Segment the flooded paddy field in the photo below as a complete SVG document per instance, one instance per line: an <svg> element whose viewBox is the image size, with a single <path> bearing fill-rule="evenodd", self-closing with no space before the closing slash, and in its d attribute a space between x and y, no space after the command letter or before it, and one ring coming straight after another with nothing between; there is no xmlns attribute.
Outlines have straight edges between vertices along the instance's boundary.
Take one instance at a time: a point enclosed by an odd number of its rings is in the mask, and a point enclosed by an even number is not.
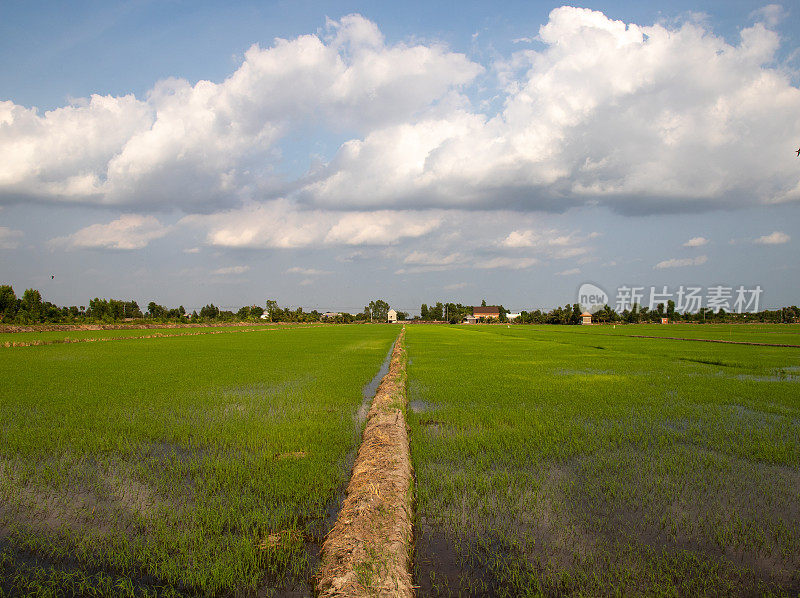
<svg viewBox="0 0 800 598"><path fill-rule="evenodd" d="M578 327L532 326L410 326L407 332L411 447L416 476L415 577L419 596L694 595L797 595L800 590L800 395L797 378L800 367L800 349L633 338L629 334L651 334L659 326ZM660 326L672 336L699 334L712 338L743 340L783 337L796 344L797 326L711 327Z"/></svg>
<svg viewBox="0 0 800 598"><path fill-rule="evenodd" d="M363 325L298 328L246 333L240 326L214 334L37 346L0 348L0 595L207 595L236 596L309 595L314 555L333 519L363 423L359 416L364 390L379 370L398 332L396 327ZM127 331L84 331L88 335L131 334ZM169 333L193 333L198 329L181 329Z"/></svg>

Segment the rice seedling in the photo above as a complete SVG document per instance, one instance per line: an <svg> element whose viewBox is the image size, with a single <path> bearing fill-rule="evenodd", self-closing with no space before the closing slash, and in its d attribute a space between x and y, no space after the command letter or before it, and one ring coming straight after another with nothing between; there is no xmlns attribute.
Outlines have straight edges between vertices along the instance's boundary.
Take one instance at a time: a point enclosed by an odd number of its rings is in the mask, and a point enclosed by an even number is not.
<svg viewBox="0 0 800 598"><path fill-rule="evenodd" d="M290 587L306 592L319 544L335 514L338 495L349 474L348 460L356 446L363 423L358 416L363 390L384 360L398 331L391 326L356 326L281 329L264 333L241 333L239 328L218 334L0 349L0 591L10 595L271 595Z"/></svg>
<svg viewBox="0 0 800 598"><path fill-rule="evenodd" d="M479 595L796 595L800 589L800 396L796 373L800 367L800 349L633 338L624 336L636 327L409 326L407 331L411 448L416 477L415 580L422 596ZM766 336L786 328L761 326L752 334ZM728 334L708 327L704 334Z"/></svg>

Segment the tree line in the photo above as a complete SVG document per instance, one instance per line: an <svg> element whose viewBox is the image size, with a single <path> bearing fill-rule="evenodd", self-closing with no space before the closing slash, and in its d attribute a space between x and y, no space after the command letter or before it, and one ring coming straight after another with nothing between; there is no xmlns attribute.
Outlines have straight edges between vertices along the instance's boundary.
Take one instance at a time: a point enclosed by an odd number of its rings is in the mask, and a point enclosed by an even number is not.
<svg viewBox="0 0 800 598"><path fill-rule="evenodd" d="M372 300L359 314L320 312L316 310L306 311L301 307L293 309L279 306L276 300L267 300L265 306L242 306L238 311L223 310L211 303L190 314L183 306L168 308L151 300L143 313L136 301L128 300L93 298L84 306L58 306L44 299L37 289L28 289L18 299L11 285L0 285L0 322L10 324L59 323L110 323L141 320L161 322L177 322L190 320L196 322L255 322L259 321L305 323L319 322L344 323L369 322L386 322L390 304L382 299ZM599 323L657 323L666 317L672 322L718 323L743 322L779 323L800 321L800 308L795 306L744 314L713 310L703 307L696 313L679 313L675 308L675 303L671 300L665 304L660 303L653 309L634 303L631 309L626 309L619 313L607 305L593 315L593 321ZM578 304L567 305L546 311L541 310L523 311L512 322L522 324L550 324L573 325L580 324L582 310ZM421 304L420 314L412 320L447 322L457 324L473 313L473 307L451 302ZM508 311L501 304L498 308L501 322L509 322ZM408 312L397 311L398 320L410 320Z"/></svg>
<svg viewBox="0 0 800 598"><path fill-rule="evenodd" d="M800 308L793 306L778 309L747 313L727 312L723 310L715 311L703 306L697 313L681 313L676 310L674 301L670 300L666 304L660 303L653 309L634 303L630 309L626 309L619 313L611 307L607 305L592 315L593 323L660 323L664 317L673 322L716 323L752 322L767 323L796 322L800 321ZM548 311L541 310L521 311L518 317L513 319L513 323L526 324L580 325L582 321L582 310L579 304L568 304ZM473 315L473 307L451 302L438 302L429 305L425 303L421 304L419 321L446 321L452 324L463 322L466 317ZM500 304L498 308L500 322L507 324L509 311ZM477 322L498 321L493 318L480 317ZM481 305L486 306L485 299Z"/></svg>
<svg viewBox="0 0 800 598"><path fill-rule="evenodd" d="M261 322L291 322L298 323L317 322L348 323L372 321L386 321L389 305L384 299L372 300L360 314L340 313L330 314L316 310L306 311L301 307L293 309L279 306L276 300L267 300L264 308L256 305L242 307L237 311L223 310L211 303L189 313L182 305L174 308L166 307L153 301L149 302L144 313L135 300L104 299L96 298L89 300L87 305L62 307L45 300L37 289L27 289L19 299L11 285L0 285L0 322L10 324L59 323L112 323L141 320L160 322ZM398 319L404 319L409 315L398 311Z"/></svg>

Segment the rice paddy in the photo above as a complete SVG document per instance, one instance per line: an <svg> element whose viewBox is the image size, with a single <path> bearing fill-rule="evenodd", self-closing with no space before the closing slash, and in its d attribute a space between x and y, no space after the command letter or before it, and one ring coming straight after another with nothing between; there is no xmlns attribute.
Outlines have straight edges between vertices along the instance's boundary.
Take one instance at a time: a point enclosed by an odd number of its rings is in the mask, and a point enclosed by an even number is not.
<svg viewBox="0 0 800 598"><path fill-rule="evenodd" d="M421 596L628 595L798 595L800 581L800 349L629 338L626 334L649 334L657 327L429 327L410 327L407 336L412 461L416 471L416 582ZM798 326L752 329L756 336L798 332ZM697 329L703 336L726 338L727 327ZM749 339L747 327L738 328L737 337Z"/></svg>
<svg viewBox="0 0 800 598"><path fill-rule="evenodd" d="M299 328L244 334L237 329L222 334L5 348L0 359L0 592L15 595L264 595L309 586L315 554L349 471L348 460L357 446L362 423L358 416L364 387L376 374L398 332L395 327L368 326Z"/></svg>
<svg viewBox="0 0 800 598"><path fill-rule="evenodd" d="M799 595L800 581L800 355L799 348L679 341L655 336L800 345L800 326L476 326L412 325L406 327L410 444L414 472L414 582L419 596ZM164 330L120 330L26 333L25 341L45 340L54 344L0 349L0 595L74 596L311 596L321 543L337 514L371 396L387 366L386 356L400 329L384 325L287 327L257 326ZM114 342L64 342L114 337Z"/></svg>

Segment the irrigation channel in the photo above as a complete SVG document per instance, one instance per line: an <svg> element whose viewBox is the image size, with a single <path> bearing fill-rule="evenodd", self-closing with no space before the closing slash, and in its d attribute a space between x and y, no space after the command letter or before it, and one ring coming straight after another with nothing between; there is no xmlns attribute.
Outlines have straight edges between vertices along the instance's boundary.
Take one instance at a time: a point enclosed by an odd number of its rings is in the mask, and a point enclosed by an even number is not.
<svg viewBox="0 0 800 598"><path fill-rule="evenodd" d="M364 432L343 503L335 524L324 542L316 589L320 597L394 596L393 597L413 596L411 568L412 532L412 471L408 435L404 413L406 405L406 360L403 329L395 342L388 371L378 387L368 413Z"/></svg>

